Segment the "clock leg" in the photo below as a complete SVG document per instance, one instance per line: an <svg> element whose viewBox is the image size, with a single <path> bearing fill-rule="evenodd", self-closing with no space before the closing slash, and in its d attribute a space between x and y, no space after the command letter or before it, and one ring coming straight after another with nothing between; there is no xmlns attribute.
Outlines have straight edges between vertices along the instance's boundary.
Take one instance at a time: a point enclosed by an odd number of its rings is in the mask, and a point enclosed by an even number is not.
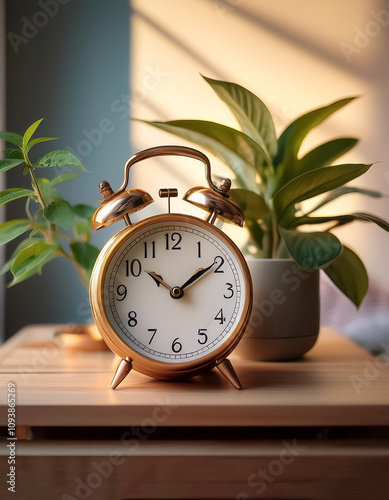
<svg viewBox="0 0 389 500"><path fill-rule="evenodd" d="M128 358L126 359L122 359L118 367L111 383L111 387L114 391L118 386L124 379L132 369L132 360Z"/></svg>
<svg viewBox="0 0 389 500"><path fill-rule="evenodd" d="M243 388L238 377L231 363L228 359L224 359L222 362L217 365L217 367L220 372L235 388L239 390Z"/></svg>

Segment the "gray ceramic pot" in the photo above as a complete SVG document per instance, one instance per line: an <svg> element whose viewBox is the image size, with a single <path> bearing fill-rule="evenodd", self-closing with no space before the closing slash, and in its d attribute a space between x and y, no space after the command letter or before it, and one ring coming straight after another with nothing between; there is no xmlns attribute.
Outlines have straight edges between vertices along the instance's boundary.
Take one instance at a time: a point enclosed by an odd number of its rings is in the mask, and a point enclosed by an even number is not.
<svg viewBox="0 0 389 500"><path fill-rule="evenodd" d="M249 324L242 339L234 352L241 357L250 360L273 361L292 360L301 356L315 344L319 332L320 320L319 282L319 270L302 271L292 259L247 259L253 282L253 310Z"/></svg>

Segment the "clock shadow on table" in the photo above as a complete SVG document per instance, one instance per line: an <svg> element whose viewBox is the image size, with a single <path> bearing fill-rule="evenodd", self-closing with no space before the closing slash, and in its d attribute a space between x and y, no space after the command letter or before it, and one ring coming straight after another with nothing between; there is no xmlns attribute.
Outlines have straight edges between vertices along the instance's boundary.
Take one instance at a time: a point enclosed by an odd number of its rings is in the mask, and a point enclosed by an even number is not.
<svg viewBox="0 0 389 500"><path fill-rule="evenodd" d="M293 361L277 362L243 362L238 359L233 360L234 367L242 385L242 390L238 391L230 384L216 368L194 377L180 380L159 380L136 374L143 379L141 384L132 385L132 388L147 388L151 390L160 389L179 392L208 391L222 391L226 390L238 393L246 390L261 389L265 391L275 389L289 391L301 386L316 391L323 382L320 367L310 362L305 358L300 358L297 363ZM124 381L117 391L131 388Z"/></svg>

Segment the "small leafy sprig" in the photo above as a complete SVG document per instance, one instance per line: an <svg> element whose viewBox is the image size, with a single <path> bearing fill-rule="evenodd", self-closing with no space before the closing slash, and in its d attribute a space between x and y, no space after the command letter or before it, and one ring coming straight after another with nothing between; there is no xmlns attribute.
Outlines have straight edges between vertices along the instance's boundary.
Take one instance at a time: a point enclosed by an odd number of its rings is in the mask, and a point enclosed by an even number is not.
<svg viewBox="0 0 389 500"><path fill-rule="evenodd" d="M30 150L36 144L57 139L52 137L42 137L32 138L42 120L42 118L31 125L22 136L16 133L0 132L0 139L15 146L4 150L4 159L0 160L0 174L14 168L20 168L22 174L30 176L32 189L20 188L9 188L0 192L0 207L10 202L24 198L26 218L9 220L0 225L0 245L4 245L27 233L28 237L19 243L1 270L1 274L11 271L13 278L8 287L17 284L36 274L40 274L44 265L58 257L63 257L72 262L75 266L83 284L88 286L91 271L100 250L90 243L91 218L95 208L85 204L70 205L63 197L57 186L79 176L74 172L63 172L50 180L44 177L37 177L36 173L42 169L59 169L63 167L74 167L86 171L81 162L70 152L63 150L52 151L33 163L30 159ZM72 234L66 232L72 227Z"/></svg>

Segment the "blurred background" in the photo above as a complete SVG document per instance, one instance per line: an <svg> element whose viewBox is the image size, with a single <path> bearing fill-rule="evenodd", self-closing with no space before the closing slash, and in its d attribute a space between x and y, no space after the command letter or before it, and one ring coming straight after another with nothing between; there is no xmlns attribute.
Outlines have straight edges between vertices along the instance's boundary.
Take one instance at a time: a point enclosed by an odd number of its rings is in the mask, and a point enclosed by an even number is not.
<svg viewBox="0 0 389 500"><path fill-rule="evenodd" d="M44 117L39 134L59 137L54 149L69 149L82 161L89 173L82 173L78 179L63 186L64 197L74 204L82 202L97 206L99 180L108 179L115 189L122 184L122 165L131 153L155 145L183 143L173 137L136 122L131 122L129 117L156 120L188 118L207 119L235 126L232 117L199 74L239 83L258 95L269 108L275 119L278 133L298 115L344 97L358 95L359 99L337 113L310 134L303 145L303 152L334 137L357 137L362 141L342 159L346 162L377 163L356 185L389 193L389 151L387 145L389 106L387 53L389 46L389 3L381 0L329 0L322 2L307 0L120 0L2 0L1 5L0 41L1 93L0 117L1 129L21 133L33 122ZM44 267L44 273L5 291L4 280L0 285L1 334L4 339L29 323L84 323L90 320L88 296L71 264L57 260ZM329 298L323 309L323 322L342 329L346 310L349 322L380 315L382 332L388 332L389 288L388 235L376 226L359 222L339 229L337 235L361 256L368 270L372 285L370 297L358 313L324 282ZM166 210L165 201L157 199L160 187L178 187L182 195L191 185L204 184L203 171L188 160L163 159L149 162L132 173L131 185L148 190L157 202L138 214L142 217ZM335 213L365 210L389 219L389 200L365 198L353 195L341 199L330 210ZM18 186L27 181L15 169L0 176L1 188ZM2 219L23 216L23 203L14 202L1 211ZM119 227L112 226L93 237L93 243L101 247ZM176 200L173 210L194 213L188 204ZM332 312L334 303L343 313L339 317ZM215 173L221 172L223 167L214 160ZM233 233L234 240L244 236Z"/></svg>

